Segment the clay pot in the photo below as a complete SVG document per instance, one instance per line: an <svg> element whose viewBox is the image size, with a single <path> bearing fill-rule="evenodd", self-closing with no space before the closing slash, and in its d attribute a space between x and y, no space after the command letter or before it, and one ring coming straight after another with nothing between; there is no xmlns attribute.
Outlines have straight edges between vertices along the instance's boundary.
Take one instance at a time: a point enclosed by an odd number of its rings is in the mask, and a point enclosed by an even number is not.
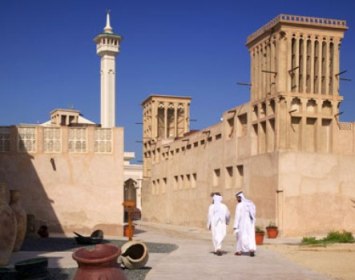
<svg viewBox="0 0 355 280"><path fill-rule="evenodd" d="M17 190L11 190L10 193L10 206L12 209L14 211L17 223L17 230L15 244L13 250L14 251L18 251L20 250L22 245L25 238L27 226L27 216L26 212L22 206L20 199L20 192Z"/></svg>
<svg viewBox="0 0 355 280"><path fill-rule="evenodd" d="M149 256L147 247L144 242L138 241L128 241L121 247L122 253L120 257L120 261L126 268L131 269L136 269L144 267L148 260Z"/></svg>
<svg viewBox="0 0 355 280"><path fill-rule="evenodd" d="M271 239L276 238L278 235L278 228L276 227L266 227L267 235L268 238Z"/></svg>
<svg viewBox="0 0 355 280"><path fill-rule="evenodd" d="M128 280L117 262L118 257L121 252L119 248L113 245L109 244L98 244L93 248L89 249L81 248L75 251L72 256L74 260L76 260L79 266L74 277L74 280L96 280L100 279L111 280Z"/></svg>
<svg viewBox="0 0 355 280"><path fill-rule="evenodd" d="M0 243L0 266L6 266L8 263L12 253L16 239L17 223L15 214L10 206L9 207L7 196L8 198L8 192L7 188L4 184L0 184Z"/></svg>
<svg viewBox="0 0 355 280"><path fill-rule="evenodd" d="M263 243L265 232L255 232L255 237L256 245L262 245Z"/></svg>

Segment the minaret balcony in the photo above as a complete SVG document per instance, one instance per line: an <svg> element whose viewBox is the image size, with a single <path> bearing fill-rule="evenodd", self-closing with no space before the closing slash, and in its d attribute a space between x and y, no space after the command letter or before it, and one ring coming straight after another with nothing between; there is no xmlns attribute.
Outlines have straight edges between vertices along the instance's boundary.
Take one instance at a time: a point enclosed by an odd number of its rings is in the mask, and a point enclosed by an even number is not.
<svg viewBox="0 0 355 280"><path fill-rule="evenodd" d="M119 47L118 45L114 46L116 45L99 44L98 46L97 44L97 54L105 53L105 52L109 53L116 54L119 52Z"/></svg>

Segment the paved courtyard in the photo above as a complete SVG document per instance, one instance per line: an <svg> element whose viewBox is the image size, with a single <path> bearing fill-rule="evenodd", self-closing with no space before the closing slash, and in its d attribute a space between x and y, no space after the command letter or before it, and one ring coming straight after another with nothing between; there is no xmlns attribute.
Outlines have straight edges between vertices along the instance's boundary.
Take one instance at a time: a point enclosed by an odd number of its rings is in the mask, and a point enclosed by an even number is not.
<svg viewBox="0 0 355 280"><path fill-rule="evenodd" d="M221 280L226 279L262 279L317 280L333 279L312 271L289 260L282 255L268 248L269 246L259 246L256 253L256 257L242 256L234 256L234 237L230 233L223 244L224 254L220 256L213 255L210 234L207 230L188 227L170 226L163 226L150 223L137 222L134 240L141 240L149 244L149 260L144 269L132 271L124 271L129 280L165 280L184 279L188 280L199 279ZM46 251L46 246L38 247L38 251L24 250L13 254L9 268L11 269L16 261L45 255L49 260L49 267L53 274L52 279L72 279L77 266L76 262L71 257L74 247L70 248L65 240L61 242L52 245L52 251ZM268 244L281 243L294 244L299 240L278 238L274 240L267 240ZM127 240L122 238L114 242L119 246ZM10 277L0 279L15 279Z"/></svg>

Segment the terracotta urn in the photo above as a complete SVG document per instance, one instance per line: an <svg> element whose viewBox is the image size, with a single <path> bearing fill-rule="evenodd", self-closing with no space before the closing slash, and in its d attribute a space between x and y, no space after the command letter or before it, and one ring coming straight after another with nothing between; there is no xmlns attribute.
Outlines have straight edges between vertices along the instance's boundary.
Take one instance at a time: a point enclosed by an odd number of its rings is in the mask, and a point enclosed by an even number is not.
<svg viewBox="0 0 355 280"><path fill-rule="evenodd" d="M99 244L92 248L89 249L85 248L81 248L75 251L72 256L74 260L76 260L78 264L78 268L75 275L73 279L76 280L97 280L101 279L110 280L127 280L127 279L120 266L117 262L119 256L121 252L119 248L113 245L109 244Z"/></svg>
<svg viewBox="0 0 355 280"><path fill-rule="evenodd" d="M17 224L17 228L15 244L13 250L14 251L18 251L20 250L22 245L25 238L27 227L27 214L23 207L22 206L20 198L20 192L17 190L11 190L10 193L10 206L14 212L15 214Z"/></svg>
<svg viewBox="0 0 355 280"><path fill-rule="evenodd" d="M8 263L15 244L17 227L16 216L12 209L8 203L8 192L7 188L5 184L0 184L0 243L0 266L6 266Z"/></svg>

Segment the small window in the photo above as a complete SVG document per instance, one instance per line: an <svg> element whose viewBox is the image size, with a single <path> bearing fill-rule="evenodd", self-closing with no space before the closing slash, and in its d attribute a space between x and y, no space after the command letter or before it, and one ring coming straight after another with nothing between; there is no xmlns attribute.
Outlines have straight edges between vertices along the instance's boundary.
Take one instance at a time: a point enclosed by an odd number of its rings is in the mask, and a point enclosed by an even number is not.
<svg viewBox="0 0 355 280"><path fill-rule="evenodd" d="M228 127L227 128L227 137L230 138L233 136L234 128L234 118L231 118L227 120Z"/></svg>
<svg viewBox="0 0 355 280"><path fill-rule="evenodd" d="M179 178L178 180L179 177L178 176L174 176L173 189L176 190L178 189L179 183Z"/></svg>
<svg viewBox="0 0 355 280"><path fill-rule="evenodd" d="M197 178L197 174L195 173L192 174L191 186L192 188L196 188Z"/></svg>
<svg viewBox="0 0 355 280"><path fill-rule="evenodd" d="M190 174L187 174L186 177L186 187L189 188L191 187L191 178Z"/></svg>
<svg viewBox="0 0 355 280"><path fill-rule="evenodd" d="M220 175L220 169L214 169L213 174L213 186L215 186L215 187L219 185Z"/></svg>
<svg viewBox="0 0 355 280"><path fill-rule="evenodd" d="M184 179L184 175L180 175L180 180L179 189L183 189L184 188L185 180Z"/></svg>
<svg viewBox="0 0 355 280"><path fill-rule="evenodd" d="M167 182L167 178L163 178L162 182L162 186L161 190L162 188L161 193L165 194L164 193L166 192Z"/></svg>
<svg viewBox="0 0 355 280"><path fill-rule="evenodd" d="M225 179L225 187L227 188L231 188L233 185L233 166L228 166L227 168L226 166Z"/></svg>
<svg viewBox="0 0 355 280"><path fill-rule="evenodd" d="M152 194L155 195L156 193L156 183L154 179L152 182Z"/></svg>
<svg viewBox="0 0 355 280"><path fill-rule="evenodd" d="M243 165L237 165L237 175L236 173L237 177L237 187L239 187L239 188L243 186L244 176L244 169Z"/></svg>

